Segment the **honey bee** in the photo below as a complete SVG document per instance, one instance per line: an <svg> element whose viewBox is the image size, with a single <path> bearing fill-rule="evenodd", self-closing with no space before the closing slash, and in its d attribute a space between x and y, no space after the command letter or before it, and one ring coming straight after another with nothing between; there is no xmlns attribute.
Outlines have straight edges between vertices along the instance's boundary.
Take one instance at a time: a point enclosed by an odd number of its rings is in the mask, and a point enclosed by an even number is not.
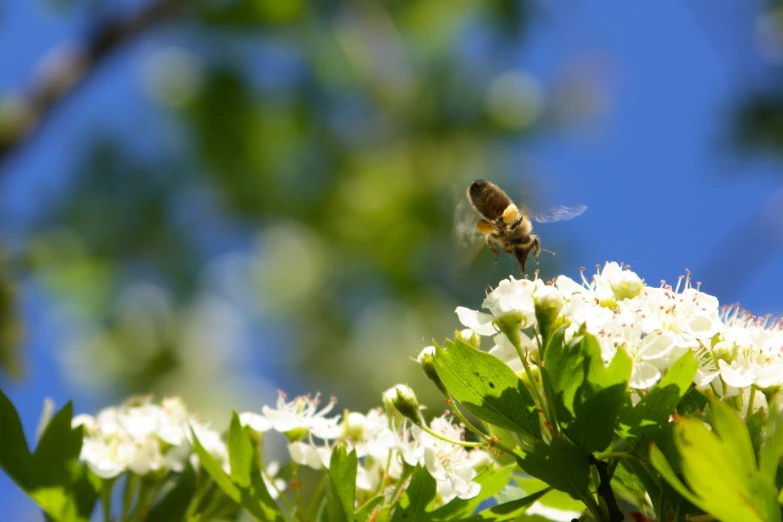
<svg viewBox="0 0 783 522"><path fill-rule="evenodd" d="M472 182L467 191L467 200L481 217L473 228L483 235L485 243L495 255L496 262L500 254L497 245L517 260L523 273L526 268L526 263L530 253L537 264L540 251L553 255L555 253L541 248L539 237L532 233L532 220L542 223L568 220L580 215L588 208L584 205L577 205L572 207L560 206L540 214L528 216L515 205L505 192L496 185L486 180L477 180ZM457 232L464 236L464 230Z"/></svg>

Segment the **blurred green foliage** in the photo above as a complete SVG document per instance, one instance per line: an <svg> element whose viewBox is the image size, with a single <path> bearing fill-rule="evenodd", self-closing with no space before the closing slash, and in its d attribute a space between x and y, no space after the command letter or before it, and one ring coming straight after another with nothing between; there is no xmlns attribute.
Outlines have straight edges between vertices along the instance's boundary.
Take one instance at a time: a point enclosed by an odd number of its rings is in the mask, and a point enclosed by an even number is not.
<svg viewBox="0 0 783 522"><path fill-rule="evenodd" d="M234 353L229 347L234 315L256 328L251 344L265 362L257 369L266 376L302 373L309 388L339 395L353 408L376 404L381 387L410 379L415 386L420 373L404 355L415 355L436 336L452 335L455 304L474 302L477 289L510 273L514 262L505 257L495 266L486 250L471 264L470 255L453 248L453 207L470 180L484 176L501 182L516 198L522 176L508 177L520 139L563 122L562 107L543 85L513 69L513 50L522 45L532 12L527 0L439 2L420 0L326 1L236 0L190 4L173 22L177 43L156 44L142 71L149 92L156 101L166 140L151 151L123 136L99 129L79 138L78 161L70 188L51 202L27 244L35 278L65 305L76 330L62 359L75 377L124 395L133 392L179 393L195 404L215 394L207 388L234 385L231 370L218 371ZM216 289L208 270L226 265L222 287ZM476 35L485 43L479 56L466 44ZM7 371L19 362L16 356L0 359ZM555 273L554 261L548 258L546 275ZM151 130L137 129L141 139Z"/></svg>

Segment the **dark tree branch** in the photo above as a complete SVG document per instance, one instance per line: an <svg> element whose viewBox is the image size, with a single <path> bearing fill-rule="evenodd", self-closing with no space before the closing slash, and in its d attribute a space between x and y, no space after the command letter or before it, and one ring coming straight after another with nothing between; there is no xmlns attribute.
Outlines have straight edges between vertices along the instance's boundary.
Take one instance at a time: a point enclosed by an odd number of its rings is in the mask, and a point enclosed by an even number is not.
<svg viewBox="0 0 783 522"><path fill-rule="evenodd" d="M153 0L135 14L104 20L82 43L75 45L61 45L51 50L43 60L38 74L28 91L15 100L5 103L4 110L0 114L0 166L27 143L43 126L54 110L94 73L100 65L116 51L140 36L153 27L171 18L187 4L187 0Z"/></svg>
<svg viewBox="0 0 783 522"><path fill-rule="evenodd" d="M607 463L597 459L591 454L589 460L591 464L595 466L598 472L600 480L597 490L598 494L603 498L609 513L609 522L621 522L625 519L622 512L619 508L615 496L611 487Z"/></svg>

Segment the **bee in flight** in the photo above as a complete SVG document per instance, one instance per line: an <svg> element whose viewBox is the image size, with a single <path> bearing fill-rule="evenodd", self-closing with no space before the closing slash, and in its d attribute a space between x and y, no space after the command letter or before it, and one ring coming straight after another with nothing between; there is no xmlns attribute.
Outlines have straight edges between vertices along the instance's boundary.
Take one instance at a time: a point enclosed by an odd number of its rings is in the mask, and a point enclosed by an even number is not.
<svg viewBox="0 0 783 522"><path fill-rule="evenodd" d="M554 255L554 253L541 248L539 237L532 233L532 220L542 223L566 220L579 216L588 208L584 204L571 207L560 206L543 213L527 217L512 201L505 192L496 185L486 180L477 180L472 182L467 191L467 198L473 208L482 218L475 224L475 228L483 235L486 244L495 255L495 261L499 256L498 246L517 259L523 273L530 253L537 264L540 251Z"/></svg>

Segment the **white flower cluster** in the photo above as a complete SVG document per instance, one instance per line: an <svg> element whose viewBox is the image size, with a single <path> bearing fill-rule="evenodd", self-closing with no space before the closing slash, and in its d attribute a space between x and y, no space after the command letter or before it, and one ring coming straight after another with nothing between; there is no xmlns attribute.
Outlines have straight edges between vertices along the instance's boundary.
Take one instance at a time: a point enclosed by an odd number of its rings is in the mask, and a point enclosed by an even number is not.
<svg viewBox="0 0 783 522"><path fill-rule="evenodd" d="M223 466L227 466L227 449L218 432L189 414L183 402L177 398L164 399L160 405L153 404L150 397L139 397L128 400L122 406L105 408L94 417L86 414L76 415L72 421L72 427L83 426L84 436L80 457L98 477L108 479L116 477L128 471L140 475L161 471L179 472L183 470L186 459L191 458L196 465L197 461L191 450L191 427L207 451Z"/></svg>
<svg viewBox="0 0 783 522"><path fill-rule="evenodd" d="M429 429L443 438L436 437L398 415L385 413L381 408L373 409L366 413L347 412L342 416L326 417L334 405L334 400L319 411L319 397L299 396L288 402L281 392L276 409L264 407L261 414L247 412L240 415L240 421L259 433L271 430L287 435L291 459L298 464L317 469L328 468L333 446L343 445L350 451L355 451L359 460L356 483L357 489L368 492L392 494L394 487L403 477L405 464L412 466L422 464L436 481L439 501L445 503L455 497L466 499L476 496L481 487L473 481L480 469L489 465L493 461L486 451L476 449L468 450L447 440L461 441L464 434L461 427L453 424L445 415L432 420ZM407 393L413 393L407 386L399 385L385 393L393 396L400 387Z"/></svg>
<svg viewBox="0 0 783 522"><path fill-rule="evenodd" d="M566 340L573 338L583 327L600 341L604 362L608 363L622 346L634 360L630 387L641 390L653 386L673 363L689 349L697 354L701 364L694 383L703 389L710 387L720 395L746 393L751 385L764 390L783 384L783 328L780 321L760 320L736 307L720 310L717 298L700 291L699 285L693 286L689 274L680 278L675 288L662 283L660 287L650 287L635 273L614 262L609 262L588 281L582 274L582 285L565 276L560 276L551 282L511 278L504 280L487 295L482 306L489 314L460 307L455 310L463 325L471 330L462 335L493 336L495 345L490 351L517 372L523 368L517 352L506 337L498 331L493 321L511 312L521 319L521 344L533 363L538 360L536 336L536 306L554 311L566 326Z"/></svg>

